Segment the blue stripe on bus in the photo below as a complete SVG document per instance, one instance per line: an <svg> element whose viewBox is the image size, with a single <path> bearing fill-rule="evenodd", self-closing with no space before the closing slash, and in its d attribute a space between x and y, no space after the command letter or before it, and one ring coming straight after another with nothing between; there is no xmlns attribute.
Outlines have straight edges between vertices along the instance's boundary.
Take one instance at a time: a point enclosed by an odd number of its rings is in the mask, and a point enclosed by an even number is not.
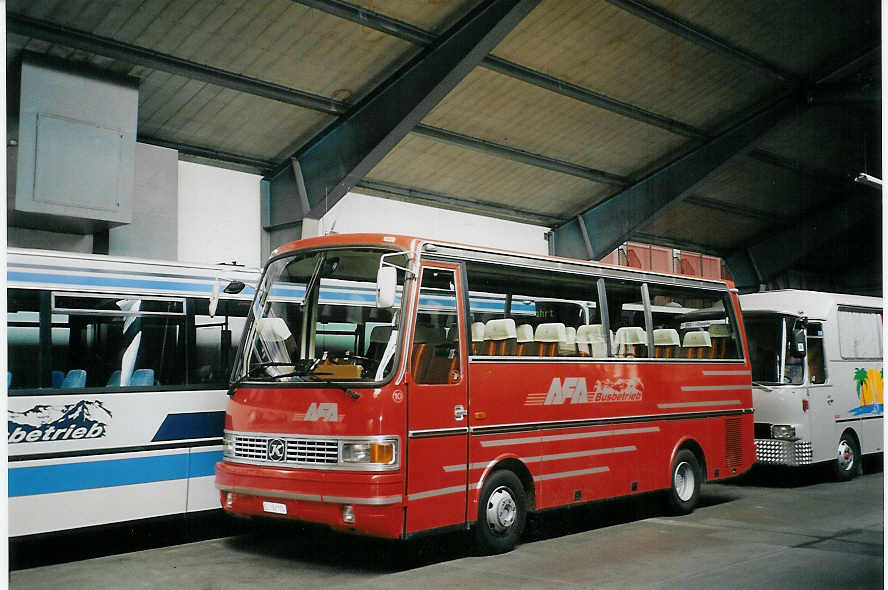
<svg viewBox="0 0 888 590"><path fill-rule="evenodd" d="M81 276L72 277L63 275L16 271L7 271L7 283L26 282L73 285L78 286L90 286L136 288L151 289L173 291L185 291L208 294L212 293L212 285L177 281L170 281L124 278ZM252 287L246 286L242 293L246 294L254 292Z"/></svg>
<svg viewBox="0 0 888 590"><path fill-rule="evenodd" d="M214 475L216 462L222 461L222 450L196 453L96 461L30 467L12 468L8 469L8 496L14 497L139 484Z"/></svg>
<svg viewBox="0 0 888 590"><path fill-rule="evenodd" d="M186 413L168 414L153 437L152 442L191 439L217 437L221 437L224 427L225 411L208 411Z"/></svg>

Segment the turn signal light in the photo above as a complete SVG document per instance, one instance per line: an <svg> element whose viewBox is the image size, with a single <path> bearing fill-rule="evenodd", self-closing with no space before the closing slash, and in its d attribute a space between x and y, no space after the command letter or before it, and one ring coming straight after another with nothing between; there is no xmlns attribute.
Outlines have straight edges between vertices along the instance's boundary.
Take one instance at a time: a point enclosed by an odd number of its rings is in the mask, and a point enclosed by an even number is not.
<svg viewBox="0 0 888 590"><path fill-rule="evenodd" d="M370 451L371 463L378 463L387 465L394 462L394 445L390 444L377 444L375 443L370 445Z"/></svg>
<svg viewBox="0 0 888 590"><path fill-rule="evenodd" d="M804 412L808 411L809 407L809 401L806 399L802 399L802 408L803 412Z"/></svg>

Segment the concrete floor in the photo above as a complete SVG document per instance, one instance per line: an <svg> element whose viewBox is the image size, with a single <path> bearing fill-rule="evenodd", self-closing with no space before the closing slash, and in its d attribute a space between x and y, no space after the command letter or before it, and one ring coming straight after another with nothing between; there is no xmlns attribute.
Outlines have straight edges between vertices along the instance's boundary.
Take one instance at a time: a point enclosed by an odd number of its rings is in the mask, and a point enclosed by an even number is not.
<svg viewBox="0 0 888 590"><path fill-rule="evenodd" d="M883 588L883 473L879 471L842 484L829 482L821 470L791 474L778 470L758 470L731 484L705 485L702 505L694 514L682 517L665 517L653 495L546 513L533 519L521 545L509 554L487 557L473 556L463 535L440 536L400 544L333 534L321 529L295 526L267 528L245 535L11 572L10 588L174 588L201 589L313 588L336 589L369 588L615 588L755 588L765 590L792 588Z"/></svg>

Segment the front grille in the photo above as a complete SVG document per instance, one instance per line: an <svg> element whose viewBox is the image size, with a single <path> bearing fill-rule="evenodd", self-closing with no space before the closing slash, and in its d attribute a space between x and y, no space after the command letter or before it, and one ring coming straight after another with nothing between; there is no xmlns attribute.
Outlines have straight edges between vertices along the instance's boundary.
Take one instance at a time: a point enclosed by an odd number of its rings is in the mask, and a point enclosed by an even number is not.
<svg viewBox="0 0 888 590"><path fill-rule="evenodd" d="M324 440L295 440L289 439L286 441L287 445L286 462L291 463L316 464L334 464L338 462L338 444L336 441Z"/></svg>
<svg viewBox="0 0 888 590"><path fill-rule="evenodd" d="M776 439L759 439L755 439L757 459L759 463L788 465L792 466L807 465L811 463L813 455L811 443L808 441L791 441Z"/></svg>
<svg viewBox="0 0 888 590"><path fill-rule="evenodd" d="M235 448L234 457L241 458L259 460L267 460L267 448L268 438L259 437L235 436Z"/></svg>
<svg viewBox="0 0 888 590"><path fill-rule="evenodd" d="M268 444L270 440L283 440L286 445L285 459L282 463L301 465L326 465L338 463L338 440L287 438L264 436L231 435L234 440L234 459L244 459L254 461L270 461L268 457Z"/></svg>

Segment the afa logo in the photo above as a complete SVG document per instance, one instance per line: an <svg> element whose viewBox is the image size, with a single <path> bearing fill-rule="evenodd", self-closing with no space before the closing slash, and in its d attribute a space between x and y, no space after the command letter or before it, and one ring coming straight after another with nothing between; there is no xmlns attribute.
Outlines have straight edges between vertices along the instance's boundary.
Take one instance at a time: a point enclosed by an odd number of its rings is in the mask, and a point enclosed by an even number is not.
<svg viewBox="0 0 888 590"><path fill-rule="evenodd" d="M101 438L107 435L112 414L104 407L101 401L90 401L82 400L76 403L62 406L39 405L22 412L8 410L8 444L26 443L52 441Z"/></svg>
<svg viewBox="0 0 888 590"><path fill-rule="evenodd" d="M337 403L321 403L313 402L309 407L303 419L305 421L318 421L339 422L338 407Z"/></svg>
<svg viewBox="0 0 888 590"><path fill-rule="evenodd" d="M553 378L547 393L529 393L524 405L559 405L568 403L577 404L613 402L624 402L641 401L643 397L643 383L639 377L597 380L592 388L588 387L585 377L565 377L563 381L559 378Z"/></svg>

